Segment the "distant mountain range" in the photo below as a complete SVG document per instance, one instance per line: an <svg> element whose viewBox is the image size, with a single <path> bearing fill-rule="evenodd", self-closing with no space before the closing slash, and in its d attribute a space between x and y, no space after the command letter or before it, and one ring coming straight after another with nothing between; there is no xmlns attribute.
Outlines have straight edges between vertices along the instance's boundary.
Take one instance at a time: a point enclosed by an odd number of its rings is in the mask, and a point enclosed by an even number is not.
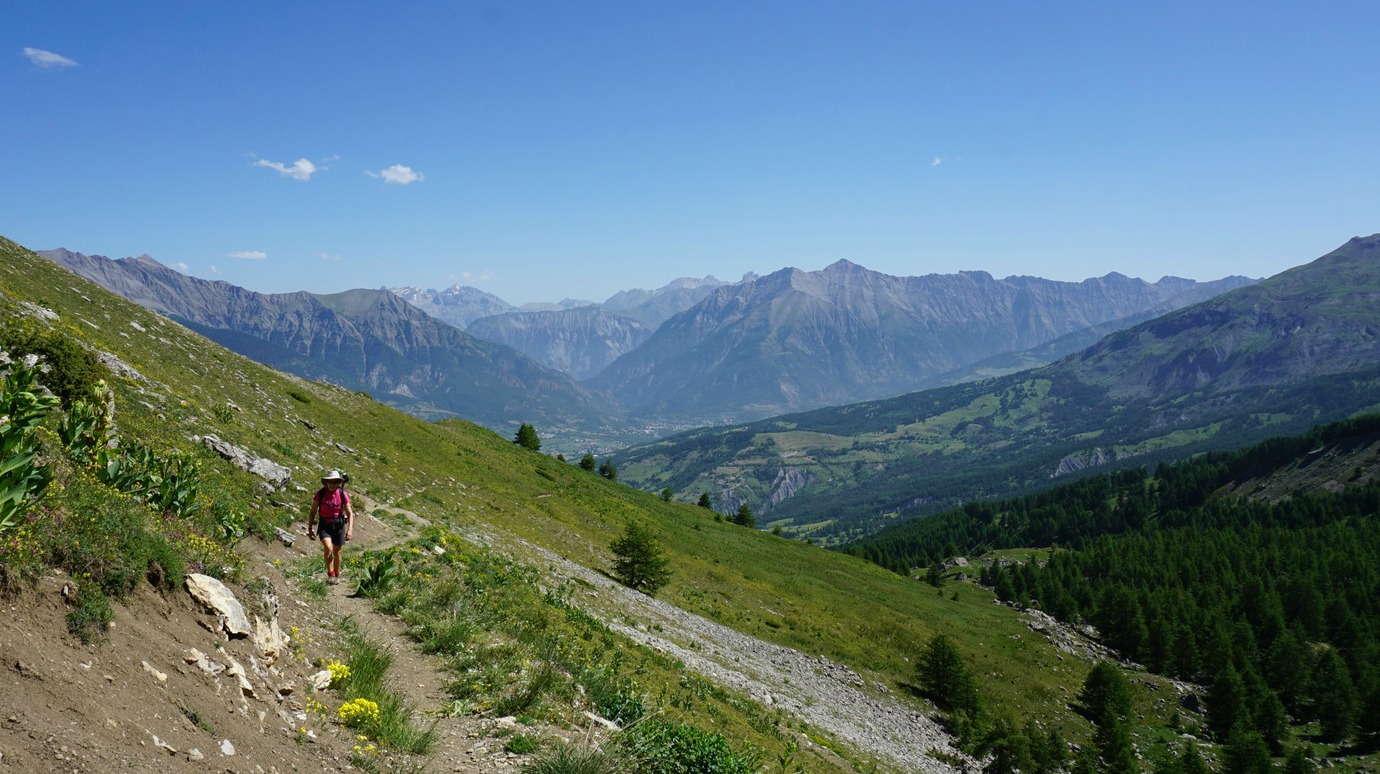
<svg viewBox="0 0 1380 774"><path fill-rule="evenodd" d="M647 490L669 487L691 500L708 491L723 512L746 502L759 512L759 521L830 540L865 534L893 521L977 498L1012 495L1080 471L1112 465L1147 464L1207 449L1236 446L1380 407L1380 235L1355 239L1311 263L1108 335L1095 345L1043 368L881 400L778 417L746 425L693 431L624 451L616 457L622 479ZM1048 330L1058 329L1049 316L1024 315ZM969 297L948 277L956 303Z"/></svg>
<svg viewBox="0 0 1380 774"><path fill-rule="evenodd" d="M872 271L844 260L816 272L785 269L753 281L719 288L694 307L668 320L646 342L585 383L592 389L609 394L634 416L712 424L759 418L797 410L891 396L942 382L945 376L995 356L1031 352L1014 366L1044 363L1096 338L1075 338L1038 356L1035 349L1086 330L1100 333L1254 282L1240 276L1204 283L1169 277L1153 283L1116 274L1076 283L1025 277L994 278L983 271L901 278Z"/></svg>
<svg viewBox="0 0 1380 774"><path fill-rule="evenodd" d="M331 296L303 293L267 295L182 275L147 257L114 261L55 249L41 254L145 306L167 313L237 351L293 373L368 391L420 417L460 416L500 429L522 422L534 423L569 450L617 446L642 433L745 420L831 404L845 404L1048 362L1112 330L1251 282L1242 276L1203 283L1171 277L1152 283L1115 274L1076 283L1025 277L994 278L983 272L894 278L843 260L817 273L788 269L729 285L713 278L677 280L660 289L623 291L601 305L525 312L474 288L357 290ZM664 320L656 330L639 320Z"/></svg>
<svg viewBox="0 0 1380 774"><path fill-rule="evenodd" d="M391 289L395 293L428 314L463 329L476 337L510 346L546 366L583 380L596 375L620 356L639 347L664 320L691 307L724 283L709 275L702 279L680 278L657 290L621 290L602 304L571 299L555 303L534 303L516 307L495 296L473 288L456 285L444 291L411 287Z"/></svg>
<svg viewBox="0 0 1380 774"><path fill-rule="evenodd" d="M376 399L425 418L462 417L503 431L525 420L550 431L575 435L605 432L618 424L592 396L567 375L542 366L508 347L477 339L420 311L395 294L384 290L355 290L325 296L308 293L260 294L220 281L208 281L185 276L146 256L116 260L58 249L40 252L44 257L133 301L171 317L224 346L281 370L371 393Z"/></svg>

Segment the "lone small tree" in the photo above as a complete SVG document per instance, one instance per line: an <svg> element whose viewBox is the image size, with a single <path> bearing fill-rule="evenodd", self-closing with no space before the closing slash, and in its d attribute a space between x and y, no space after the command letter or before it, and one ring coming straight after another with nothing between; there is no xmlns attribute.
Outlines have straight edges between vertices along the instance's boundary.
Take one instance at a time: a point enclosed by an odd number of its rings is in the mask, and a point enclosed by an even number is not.
<svg viewBox="0 0 1380 774"><path fill-rule="evenodd" d="M712 510L713 508L712 501L708 493L704 492L699 497L697 505L702 508Z"/></svg>
<svg viewBox="0 0 1380 774"><path fill-rule="evenodd" d="M578 461L578 466L585 471L594 472L597 466L596 459L591 453L587 453Z"/></svg>
<svg viewBox="0 0 1380 774"><path fill-rule="evenodd" d="M743 503L739 508L733 519L733 523L751 528L755 528L755 516L751 508L747 503Z"/></svg>
<svg viewBox="0 0 1380 774"><path fill-rule="evenodd" d="M598 471L600 475L611 481L617 481L617 471L616 466L610 461L606 460L599 465Z"/></svg>
<svg viewBox="0 0 1380 774"><path fill-rule="evenodd" d="M541 445L539 437L534 427L530 424L526 423L522 423L519 428L514 439L514 443L526 449L539 452Z"/></svg>
<svg viewBox="0 0 1380 774"><path fill-rule="evenodd" d="M668 562L659 545L649 532L634 521L629 521L625 533L611 544L611 550L615 557L613 576L623 584L652 596L669 581L671 573Z"/></svg>
<svg viewBox="0 0 1380 774"><path fill-rule="evenodd" d="M980 702L976 682L952 641L945 634L937 634L929 642L920 660L917 675L922 690L940 709L951 712L963 712L971 717L977 715Z"/></svg>
<svg viewBox="0 0 1380 774"><path fill-rule="evenodd" d="M1131 711L1133 702L1130 684L1115 663L1104 659L1097 663L1086 678L1078 697L1083 713L1098 726L1113 720L1127 719Z"/></svg>
<svg viewBox="0 0 1380 774"><path fill-rule="evenodd" d="M670 502L674 496L674 492L669 486L661 489L660 495L661 499L665 502Z"/></svg>

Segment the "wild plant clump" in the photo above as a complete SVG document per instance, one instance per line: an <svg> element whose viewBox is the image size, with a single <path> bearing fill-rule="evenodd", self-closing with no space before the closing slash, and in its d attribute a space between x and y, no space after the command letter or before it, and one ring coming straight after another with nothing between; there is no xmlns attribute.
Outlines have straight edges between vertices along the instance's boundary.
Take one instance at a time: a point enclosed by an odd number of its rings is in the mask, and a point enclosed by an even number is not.
<svg viewBox="0 0 1380 774"><path fill-rule="evenodd" d="M112 618L109 600L129 594L144 580L167 590L179 586L189 571L224 577L237 573L242 563L231 549L245 518L230 498L214 498L204 490L200 461L186 453L160 454L135 442L119 447L114 430L114 398L108 386L99 379L65 405L45 387L49 373L34 355L15 361L0 352L0 534L0 577L12 591L23 578L33 579L49 566L69 572L75 587L68 628L85 642L100 637Z"/></svg>

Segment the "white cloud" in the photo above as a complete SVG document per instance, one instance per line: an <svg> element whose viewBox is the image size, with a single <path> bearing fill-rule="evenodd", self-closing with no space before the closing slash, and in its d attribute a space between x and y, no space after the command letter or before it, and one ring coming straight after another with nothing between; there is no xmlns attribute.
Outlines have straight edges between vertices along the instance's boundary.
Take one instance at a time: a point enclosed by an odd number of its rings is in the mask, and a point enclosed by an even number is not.
<svg viewBox="0 0 1380 774"><path fill-rule="evenodd" d="M274 162L263 159L255 160L254 166L274 169L283 175L302 182L308 181L317 172L322 170L306 158L300 158L291 165L286 165L280 162Z"/></svg>
<svg viewBox="0 0 1380 774"><path fill-rule="evenodd" d="M469 272L469 271L451 274L447 279L453 283L462 283L469 284L487 282L498 278L498 274L494 271L490 270L485 270L480 272Z"/></svg>
<svg viewBox="0 0 1380 774"><path fill-rule="evenodd" d="M29 59L32 64L43 69L58 69L78 66L78 62L54 52L35 48L27 47L22 50L22 55Z"/></svg>
<svg viewBox="0 0 1380 774"><path fill-rule="evenodd" d="M183 262L178 262L171 265L171 268L181 273L185 274L189 272L190 267L187 263Z"/></svg>
<svg viewBox="0 0 1380 774"><path fill-rule="evenodd" d="M939 157L937 156L933 158L931 163L931 167L937 167L941 165L944 161Z"/></svg>
<svg viewBox="0 0 1380 774"><path fill-rule="evenodd" d="M222 273L217 266L211 265L209 268L210 274L213 276L218 276Z"/></svg>
<svg viewBox="0 0 1380 774"><path fill-rule="evenodd" d="M323 252L318 254L318 260L329 262L338 262L342 260L342 257L338 254L330 254Z"/></svg>
<svg viewBox="0 0 1380 774"><path fill-rule="evenodd" d="M369 176L383 180L385 184L396 185L407 185L424 180L424 175L407 166L400 164L395 164L377 172L365 171Z"/></svg>
<svg viewBox="0 0 1380 774"><path fill-rule="evenodd" d="M236 251L225 254L225 257L230 258L246 260L251 260L260 261L268 259L267 253L262 251Z"/></svg>

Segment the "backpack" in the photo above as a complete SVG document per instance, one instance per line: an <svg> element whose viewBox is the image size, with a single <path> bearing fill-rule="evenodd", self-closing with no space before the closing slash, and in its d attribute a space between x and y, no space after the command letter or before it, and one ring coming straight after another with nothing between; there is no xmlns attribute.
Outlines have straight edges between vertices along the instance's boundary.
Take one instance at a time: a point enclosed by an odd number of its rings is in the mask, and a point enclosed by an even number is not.
<svg viewBox="0 0 1380 774"><path fill-rule="evenodd" d="M317 507L319 516L322 523L344 520L345 506L350 503L350 497L342 486L336 490L339 494L338 502L331 502L325 499L328 492L324 486L314 494L314 500ZM327 513L328 506L334 513Z"/></svg>

